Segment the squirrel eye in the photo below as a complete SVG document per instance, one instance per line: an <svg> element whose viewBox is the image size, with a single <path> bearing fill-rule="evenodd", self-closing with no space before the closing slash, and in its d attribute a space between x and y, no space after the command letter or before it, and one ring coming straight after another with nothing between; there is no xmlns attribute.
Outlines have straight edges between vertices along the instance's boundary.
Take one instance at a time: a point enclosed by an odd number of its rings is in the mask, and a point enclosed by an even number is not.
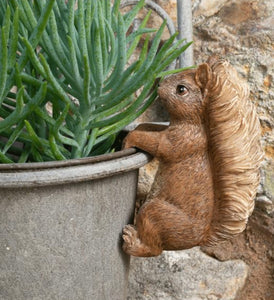
<svg viewBox="0 0 274 300"><path fill-rule="evenodd" d="M183 95L187 93L188 91L188 89L183 85L178 85L176 91L179 95Z"/></svg>

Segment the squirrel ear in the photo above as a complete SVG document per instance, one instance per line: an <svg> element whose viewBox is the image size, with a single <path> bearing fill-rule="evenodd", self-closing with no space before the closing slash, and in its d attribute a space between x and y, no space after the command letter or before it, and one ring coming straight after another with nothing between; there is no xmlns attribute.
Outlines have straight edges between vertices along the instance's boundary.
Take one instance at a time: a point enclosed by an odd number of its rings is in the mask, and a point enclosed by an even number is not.
<svg viewBox="0 0 274 300"><path fill-rule="evenodd" d="M195 78L196 82L202 91L203 93L203 95L206 90L206 88L211 79L211 69L207 63L202 63L204 64L199 65L195 75Z"/></svg>

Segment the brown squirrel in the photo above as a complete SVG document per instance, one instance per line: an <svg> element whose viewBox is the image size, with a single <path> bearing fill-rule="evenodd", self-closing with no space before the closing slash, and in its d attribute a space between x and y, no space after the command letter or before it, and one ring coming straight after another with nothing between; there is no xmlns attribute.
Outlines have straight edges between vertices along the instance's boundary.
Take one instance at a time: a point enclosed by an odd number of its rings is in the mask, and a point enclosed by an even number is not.
<svg viewBox="0 0 274 300"><path fill-rule="evenodd" d="M259 166L262 159L262 152L260 144L260 127L256 112L255 107L248 98L249 94L248 86L239 76L236 71L227 61L212 57L205 63L199 65L197 69L188 70L169 77L163 80L158 87L158 94L170 116L170 125L166 127L156 127L144 124L128 134L124 142L124 148L136 147L149 153L159 160L159 167L151 190L136 216L136 225L126 225L123 231L123 249L127 254L135 256L157 256L164 250L180 250L203 245L211 245L230 238L244 230L248 219L254 207L254 200L259 182Z"/></svg>

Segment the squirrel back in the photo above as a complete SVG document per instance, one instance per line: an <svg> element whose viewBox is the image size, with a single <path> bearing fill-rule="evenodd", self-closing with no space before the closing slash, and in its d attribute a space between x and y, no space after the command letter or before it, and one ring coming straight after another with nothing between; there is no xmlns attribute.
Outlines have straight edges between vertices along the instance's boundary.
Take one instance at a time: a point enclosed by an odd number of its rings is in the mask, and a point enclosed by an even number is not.
<svg viewBox="0 0 274 300"><path fill-rule="evenodd" d="M245 81L240 77L236 71L227 61L213 58L208 60L207 77L207 82L204 82L206 91L206 106L209 150L209 154L212 164L215 199L213 217L209 234L207 238L204 242L205 245L212 245L219 241L227 239L241 232L245 229L248 218L251 214L254 208L254 201L260 178L259 173L259 168L263 155L260 143L260 126L256 111L255 105L249 100L249 88Z"/></svg>

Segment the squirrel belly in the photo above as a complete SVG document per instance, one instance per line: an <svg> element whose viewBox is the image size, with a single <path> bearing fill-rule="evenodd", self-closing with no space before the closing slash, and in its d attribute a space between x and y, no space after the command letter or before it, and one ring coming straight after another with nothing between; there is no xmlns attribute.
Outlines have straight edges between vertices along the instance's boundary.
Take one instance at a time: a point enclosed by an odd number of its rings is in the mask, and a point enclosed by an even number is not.
<svg viewBox="0 0 274 300"><path fill-rule="evenodd" d="M207 151L207 139L204 128L202 124L192 126L181 124L179 132L171 127L165 131L165 139L169 140L169 151L166 147L162 150L161 142L155 155L159 162L159 167L152 187L146 199L160 199L169 203L181 210L186 214L188 218L195 219L204 227L201 233L203 235L211 220L213 209L214 191L210 161ZM191 135L192 139L188 137Z"/></svg>
<svg viewBox="0 0 274 300"><path fill-rule="evenodd" d="M166 128L152 129L151 125L141 127L129 133L124 142L124 147L136 147L149 153L159 160L159 167L154 183L145 203L141 207L137 215L135 225L126 225L123 231L123 249L127 254L137 256L157 256L164 250L179 250L201 245L212 245L224 240L231 238L245 229L247 221L254 207L254 200L259 182L259 169L263 154L260 143L260 127L255 107L248 98L249 94L247 85L228 62L214 58L194 69L185 71L169 77L162 81L158 89L158 94L170 116L170 126Z"/></svg>
<svg viewBox="0 0 274 300"><path fill-rule="evenodd" d="M147 204L151 201L168 204L172 205L172 215L170 210L163 211L163 216L166 229L170 229L177 234L180 232L180 236L172 240L171 238L163 239L162 244L163 249L168 250L180 250L190 248L203 242L209 231L214 208L214 190L209 160L206 153L203 155L194 155L180 162L174 163L169 163L160 161L156 177L150 192L147 197ZM182 229L191 226L187 231Z"/></svg>

